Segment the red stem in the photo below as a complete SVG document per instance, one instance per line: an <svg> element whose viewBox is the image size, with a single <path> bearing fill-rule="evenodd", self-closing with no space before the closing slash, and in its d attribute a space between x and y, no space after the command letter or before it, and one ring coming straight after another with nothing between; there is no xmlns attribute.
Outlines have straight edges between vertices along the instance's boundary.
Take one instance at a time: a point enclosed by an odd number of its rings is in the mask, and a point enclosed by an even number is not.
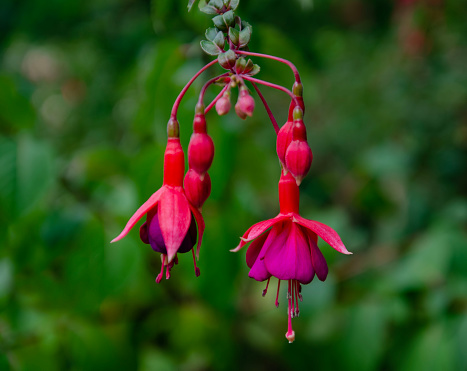
<svg viewBox="0 0 467 371"><path fill-rule="evenodd" d="M275 118L274 118L273 114L268 105L267 102L261 92L256 83L252 82L251 82L258 95L262 101L265 108L272 123L275 130L276 134L278 134L280 129Z"/></svg>
<svg viewBox="0 0 467 371"><path fill-rule="evenodd" d="M213 65L217 63L219 63L218 62L217 58L206 65L202 68L192 77L179 94L177 98L174 103L171 114L171 119L176 119L177 113L178 108L183 97L188 89L200 74Z"/></svg>
<svg viewBox="0 0 467 371"><path fill-rule="evenodd" d="M300 75L299 74L298 70L293 63L285 59L265 54L250 52L245 51L235 50L235 53L240 54L261 57L277 61L288 65L292 70L295 76L295 80L299 83L301 83Z"/></svg>
<svg viewBox="0 0 467 371"><path fill-rule="evenodd" d="M229 85L226 85L222 90L216 97L206 108L204 113L206 114L213 108L216 103L222 96L227 89L228 89Z"/></svg>
<svg viewBox="0 0 467 371"><path fill-rule="evenodd" d="M198 101L198 104L203 104L204 98L204 96L208 87L212 84L216 82L219 78L223 77L228 76L229 73L227 72L209 80L210 81L207 81L201 90Z"/></svg>
<svg viewBox="0 0 467 371"><path fill-rule="evenodd" d="M275 89L280 90L288 94L294 101L296 105L300 107L299 103L296 96L288 89L282 86L278 85L272 83L257 79L247 76L242 76L242 78L253 83L256 83L264 85Z"/></svg>

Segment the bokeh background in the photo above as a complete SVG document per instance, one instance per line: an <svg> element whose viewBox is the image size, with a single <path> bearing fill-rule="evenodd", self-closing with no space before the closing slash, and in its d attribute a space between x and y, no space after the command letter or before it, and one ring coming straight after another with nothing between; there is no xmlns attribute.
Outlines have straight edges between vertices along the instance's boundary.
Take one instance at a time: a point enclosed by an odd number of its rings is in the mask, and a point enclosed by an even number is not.
<svg viewBox="0 0 467 371"><path fill-rule="evenodd" d="M296 342L290 346L284 337L287 324L284 290L277 310L274 305L275 281L267 297L260 297L264 285L248 278L244 250L236 254L230 252L248 226L278 213L277 186L280 171L275 151L275 134L259 101L253 118L242 121L232 113L220 120L213 111L208 115L209 130L215 142L216 154L211 173L213 192L203 209L207 227L199 261L201 276L195 279L190 254L183 255L170 280L154 284L160 265L160 256L139 241L137 228L119 243L109 245L131 215L161 184L165 129L173 101L188 79L211 58L201 53L199 43L211 19L195 7L191 13L186 12L186 0L48 0L1 0L0 11L0 370L296 370L467 370L467 58L467 8L461 0L319 0L241 0L238 14L253 25L252 50L288 58L298 66L304 81L308 138L315 155L312 170L301 186L301 212L304 217L324 222L337 230L353 256L342 256L321 241L320 246L331 268L326 283L316 280L304 287L300 318L295 319ZM188 144L196 99L203 81L198 81L183 100L179 114L183 145ZM291 87L293 74L282 64L256 58L262 69L258 77ZM284 94L262 88L279 122L285 121L289 99ZM200 80L222 72L217 66ZM212 99L220 89L214 86L207 94Z"/></svg>

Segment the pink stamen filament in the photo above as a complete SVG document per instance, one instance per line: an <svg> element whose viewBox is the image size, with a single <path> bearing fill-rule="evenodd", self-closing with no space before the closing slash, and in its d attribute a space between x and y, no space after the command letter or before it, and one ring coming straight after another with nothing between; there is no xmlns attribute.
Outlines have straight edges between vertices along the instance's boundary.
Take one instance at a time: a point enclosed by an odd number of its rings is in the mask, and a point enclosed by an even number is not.
<svg viewBox="0 0 467 371"><path fill-rule="evenodd" d="M276 133L277 135L280 129L274 116L273 115L272 111L271 111L267 102L261 92L256 83L252 82L251 82L258 95L262 101L263 104L267 112Z"/></svg>
<svg viewBox="0 0 467 371"><path fill-rule="evenodd" d="M215 105L218 100L222 97L225 92L229 87L229 85L227 84L216 97L206 108L204 113L207 114Z"/></svg>
<svg viewBox="0 0 467 371"><path fill-rule="evenodd" d="M174 103L171 113L171 117L172 119L176 119L177 115L177 111L181 101L185 94L188 89L196 79L198 77L207 69L217 63L219 63L218 62L217 58L206 65L197 72L188 82L179 94L177 98Z"/></svg>
<svg viewBox="0 0 467 371"><path fill-rule="evenodd" d="M242 78L248 81L264 85L275 89L280 90L288 94L292 99L296 105L296 106L300 107L299 103L296 96L288 89L282 86L265 81L253 78L253 77L246 76L242 76Z"/></svg>
<svg viewBox="0 0 467 371"><path fill-rule="evenodd" d="M251 52L236 50L234 51L238 54L239 54L251 56L255 56L269 59L277 61L285 64L289 66L293 72L295 77L295 80L299 83L301 83L300 76L298 70L293 63L285 59L265 54Z"/></svg>
<svg viewBox="0 0 467 371"><path fill-rule="evenodd" d="M262 294L263 298L267 293L268 288L270 280L270 278L268 278L266 288L263 290Z"/></svg>
<svg viewBox="0 0 467 371"><path fill-rule="evenodd" d="M298 317L299 315L299 296L298 298L299 292L299 285L300 285L298 281L296 280L294 281L295 285L295 316Z"/></svg>
<svg viewBox="0 0 467 371"><path fill-rule="evenodd" d="M165 262L166 256L165 254L162 254L162 264L160 273L157 276L155 281L157 282L155 283L160 283L162 279L165 266Z"/></svg>
<svg viewBox="0 0 467 371"><path fill-rule="evenodd" d="M281 281L279 279L278 282L277 291L275 303L276 307L279 307L279 300L278 302L279 293L280 285Z"/></svg>
<svg viewBox="0 0 467 371"><path fill-rule="evenodd" d="M195 273L196 277L199 277L200 275L200 269L197 267L196 262L195 253L193 248L192 251L193 258Z"/></svg>
<svg viewBox="0 0 467 371"><path fill-rule="evenodd" d="M292 336L293 332L292 323L292 307L291 303L292 299L291 290L291 280L288 280L288 330L286 336L286 337L291 336Z"/></svg>
<svg viewBox="0 0 467 371"><path fill-rule="evenodd" d="M295 316L295 309L294 311L295 303L295 284L294 280L289 280L289 293L291 297L291 308L290 306L291 313L291 317L294 318Z"/></svg>

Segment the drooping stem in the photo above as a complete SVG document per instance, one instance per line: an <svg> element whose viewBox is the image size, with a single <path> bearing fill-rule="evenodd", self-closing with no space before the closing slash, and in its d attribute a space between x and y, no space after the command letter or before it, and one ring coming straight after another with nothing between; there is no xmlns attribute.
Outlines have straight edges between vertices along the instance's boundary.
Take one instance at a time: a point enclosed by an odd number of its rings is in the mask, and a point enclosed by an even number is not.
<svg viewBox="0 0 467 371"><path fill-rule="evenodd" d="M235 50L236 53L250 56L254 56L261 57L277 61L285 64L289 66L293 72L295 77L295 79L298 83L302 83L301 82L300 76L298 70L293 63L285 59L278 57L265 54L250 52L245 51Z"/></svg>
<svg viewBox="0 0 467 371"><path fill-rule="evenodd" d="M188 89L191 85L196 79L202 73L207 69L217 63L219 63L218 62L217 58L206 65L197 72L188 82L179 94L174 103L171 113L171 117L172 119L176 119L177 113L178 108L183 97Z"/></svg>
<svg viewBox="0 0 467 371"><path fill-rule="evenodd" d="M253 78L253 77L246 76L242 76L242 78L253 83L261 84L275 89L280 90L288 94L292 99L299 108L300 106L299 102L296 96L288 89L282 86L265 81Z"/></svg>
<svg viewBox="0 0 467 371"><path fill-rule="evenodd" d="M229 87L229 85L226 85L211 103L207 106L205 110L205 114L207 114L214 106L218 100L222 97L224 93Z"/></svg>
<svg viewBox="0 0 467 371"><path fill-rule="evenodd" d="M205 83L199 95L198 102L199 105L202 105L204 100L204 96L208 87L212 84L216 82L219 78L223 77L228 76L229 73L225 73L211 79ZM230 79L228 79L228 82L230 82Z"/></svg>
<svg viewBox="0 0 467 371"><path fill-rule="evenodd" d="M251 82L258 95L262 101L265 108L267 112L276 133L277 135L280 129L274 116L271 110L270 109L268 104L261 92L256 83L252 82Z"/></svg>

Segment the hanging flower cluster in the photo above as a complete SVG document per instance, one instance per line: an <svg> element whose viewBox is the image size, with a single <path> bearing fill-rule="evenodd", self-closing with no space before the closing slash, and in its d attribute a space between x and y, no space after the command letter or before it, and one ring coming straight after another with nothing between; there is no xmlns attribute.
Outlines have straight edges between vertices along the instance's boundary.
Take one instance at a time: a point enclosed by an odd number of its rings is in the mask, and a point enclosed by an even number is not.
<svg viewBox="0 0 467 371"><path fill-rule="evenodd" d="M238 96L235 106L235 112L242 120L252 116L255 108L255 102L246 83L250 83L264 105L277 135L276 149L280 164L279 199L280 213L274 218L260 222L249 228L241 238L240 244L232 251L238 251L247 244L246 261L249 268L249 277L259 281L268 281L263 296L267 291L271 277L279 279L275 306L279 306L279 290L281 281L287 281L288 321L287 339L292 343L295 338L291 319L299 314L299 303L302 299L301 285L310 283L316 275L322 282L326 279L328 272L327 264L317 244L319 237L340 253L349 254L338 235L333 229L319 222L305 219L299 215L299 185L310 169L313 156L307 141L306 127L303 121L304 110L303 89L298 71L290 61L274 56L250 52L248 46L253 28L234 14L240 0L209 0L200 10L213 16L214 26L206 31L206 40L201 41L201 47L206 53L218 57L196 73L182 90L175 101L167 127L168 140L164 157L164 170L163 185L136 211L122 231L112 242L117 241L125 237L141 218L146 217L140 228L140 239L155 251L161 253L161 270L155 279L158 284L164 276L168 279L172 268L178 262L177 254L192 251L195 275L199 277L200 271L196 265L205 225L200 209L211 193L211 181L208 171L214 158L214 144L207 131L206 114L214 107L219 115L226 115L231 109L231 95L233 89L238 88ZM192 135L188 147L188 170L185 174L185 159L179 136L180 127L177 118L177 110L184 95L193 82L206 70L217 64L227 71L206 82L201 91L195 110ZM288 65L294 73L295 81L291 91L285 87L254 78L261 68L245 57L268 58ZM280 128L258 86L263 85L285 92L290 98L288 121ZM222 86L222 91L206 108L203 101L206 90L214 83ZM190 0L187 7L191 8L195 0Z"/></svg>

